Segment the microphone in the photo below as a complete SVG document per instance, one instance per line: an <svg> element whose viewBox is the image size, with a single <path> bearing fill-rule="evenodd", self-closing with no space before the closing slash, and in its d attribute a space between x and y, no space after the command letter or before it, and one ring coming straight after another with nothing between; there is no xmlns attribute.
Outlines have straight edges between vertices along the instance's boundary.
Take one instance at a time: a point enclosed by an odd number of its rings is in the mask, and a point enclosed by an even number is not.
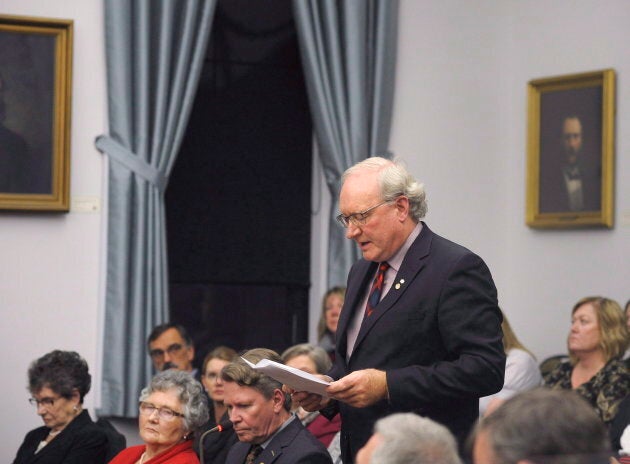
<svg viewBox="0 0 630 464"><path fill-rule="evenodd" d="M215 432L223 432L232 429L233 425L231 421L227 420L220 423L216 426L208 430L201 435L199 441L199 458L200 464L204 464L204 440L206 437L208 435Z"/></svg>

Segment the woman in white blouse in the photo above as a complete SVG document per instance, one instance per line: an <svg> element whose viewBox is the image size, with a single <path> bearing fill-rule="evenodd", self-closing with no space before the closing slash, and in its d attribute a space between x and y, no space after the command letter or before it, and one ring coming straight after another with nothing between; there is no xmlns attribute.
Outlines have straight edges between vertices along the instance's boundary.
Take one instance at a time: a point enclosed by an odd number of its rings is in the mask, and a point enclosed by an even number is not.
<svg viewBox="0 0 630 464"><path fill-rule="evenodd" d="M504 386L499 392L492 395L481 398L479 402L480 416L482 416L490 413L506 400L517 393L531 389L541 385L542 378L538 364L532 353L518 340L511 327L504 312L502 325L504 350L507 355L504 382Z"/></svg>

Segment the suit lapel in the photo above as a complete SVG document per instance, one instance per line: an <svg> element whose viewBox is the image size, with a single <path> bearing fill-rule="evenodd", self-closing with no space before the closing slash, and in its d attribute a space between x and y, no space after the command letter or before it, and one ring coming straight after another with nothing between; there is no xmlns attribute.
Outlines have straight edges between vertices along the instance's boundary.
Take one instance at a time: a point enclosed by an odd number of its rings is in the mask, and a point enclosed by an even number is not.
<svg viewBox="0 0 630 464"><path fill-rule="evenodd" d="M285 447L289 446L301 429L301 424L298 418L296 416L290 424L289 424L274 437L269 444L257 458L257 462L268 464L273 463L282 454Z"/></svg>
<svg viewBox="0 0 630 464"><path fill-rule="evenodd" d="M382 316L390 310L410 286L414 279L421 278L420 274L426 263L430 250L433 233L423 222L423 227L421 233L412 244L406 254L389 291L374 309L374 311L371 316L363 320L353 351L352 356L356 353L361 342Z"/></svg>

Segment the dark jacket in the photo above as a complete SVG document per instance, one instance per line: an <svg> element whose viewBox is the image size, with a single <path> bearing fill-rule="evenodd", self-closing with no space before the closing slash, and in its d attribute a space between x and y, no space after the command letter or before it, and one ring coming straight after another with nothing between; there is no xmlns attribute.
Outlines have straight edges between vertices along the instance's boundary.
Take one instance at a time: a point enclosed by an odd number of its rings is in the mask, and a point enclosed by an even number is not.
<svg viewBox="0 0 630 464"><path fill-rule="evenodd" d="M100 464L104 463L108 450L108 440L105 431L92 421L87 411L84 410L75 418L53 439L35 455L38 444L48 436L50 428L43 426L29 432L25 438L17 453L14 464Z"/></svg>

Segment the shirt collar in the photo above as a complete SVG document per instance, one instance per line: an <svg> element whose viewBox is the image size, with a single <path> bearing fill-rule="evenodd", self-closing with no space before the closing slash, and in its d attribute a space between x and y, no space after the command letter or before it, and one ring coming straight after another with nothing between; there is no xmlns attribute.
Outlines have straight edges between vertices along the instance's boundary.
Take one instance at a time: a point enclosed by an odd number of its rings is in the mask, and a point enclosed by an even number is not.
<svg viewBox="0 0 630 464"><path fill-rule="evenodd" d="M415 240L419 235L422 229L422 223L418 222L415 227L407 238L403 245L387 262L394 271L398 272L404 258L409 249Z"/></svg>

